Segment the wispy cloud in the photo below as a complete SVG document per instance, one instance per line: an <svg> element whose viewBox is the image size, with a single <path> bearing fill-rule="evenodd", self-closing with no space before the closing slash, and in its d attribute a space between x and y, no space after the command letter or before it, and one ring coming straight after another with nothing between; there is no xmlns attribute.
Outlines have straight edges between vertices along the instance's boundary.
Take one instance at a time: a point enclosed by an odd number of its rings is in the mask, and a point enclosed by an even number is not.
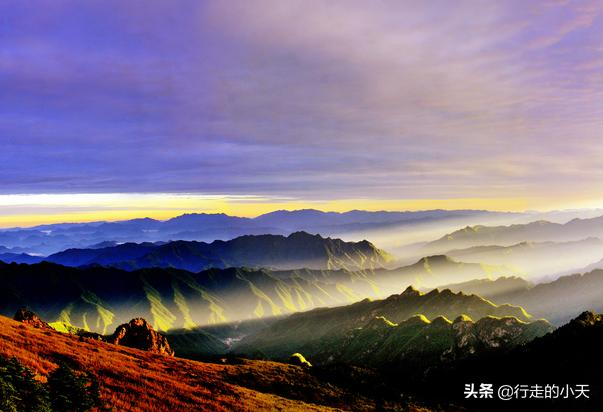
<svg viewBox="0 0 603 412"><path fill-rule="evenodd" d="M308 199L371 197L380 198L519 197L530 195L579 197L603 195L598 167L603 116L602 20L600 2L534 2L420 1L394 2L259 0L255 1L101 2L4 2L0 7L0 191L6 193L179 192L279 195Z"/></svg>

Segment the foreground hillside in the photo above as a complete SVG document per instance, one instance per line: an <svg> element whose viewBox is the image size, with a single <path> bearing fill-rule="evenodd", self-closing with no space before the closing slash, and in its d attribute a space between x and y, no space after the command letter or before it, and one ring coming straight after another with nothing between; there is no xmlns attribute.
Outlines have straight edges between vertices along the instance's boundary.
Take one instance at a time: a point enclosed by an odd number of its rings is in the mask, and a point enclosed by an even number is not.
<svg viewBox="0 0 603 412"><path fill-rule="evenodd" d="M374 401L335 386L323 384L302 367L262 361L241 361L237 365L209 364L185 360L96 341L44 329L39 329L0 316L0 356L15 357L27 367L33 369L43 381L62 361L77 370L89 372L99 380L102 399L112 410L151 411L231 410L235 409L260 410L265 409L288 410L329 410L337 408L374 409Z"/></svg>

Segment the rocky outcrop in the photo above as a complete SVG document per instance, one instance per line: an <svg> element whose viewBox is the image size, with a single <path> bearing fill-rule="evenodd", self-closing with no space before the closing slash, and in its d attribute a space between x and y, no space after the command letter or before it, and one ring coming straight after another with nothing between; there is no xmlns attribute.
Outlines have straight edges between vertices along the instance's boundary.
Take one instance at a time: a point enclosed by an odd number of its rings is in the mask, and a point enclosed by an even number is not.
<svg viewBox="0 0 603 412"><path fill-rule="evenodd" d="M173 356L174 353L165 337L153 329L152 325L142 318L136 318L125 324L118 326L111 338L107 341L114 344L126 346L151 352Z"/></svg>
<svg viewBox="0 0 603 412"><path fill-rule="evenodd" d="M49 329L53 329L49 324L41 320L39 316L35 313L25 308L20 308L15 314L13 318L16 321L32 326L36 328Z"/></svg>
<svg viewBox="0 0 603 412"><path fill-rule="evenodd" d="M554 327L545 320L526 322L514 317L484 317L475 322L467 315L457 316L453 322L443 316L437 316L430 320L423 315L419 314L399 323L394 323L382 316L375 317L363 326L349 330L335 330L315 343L296 346L299 351L311 357L315 364L321 364L337 362L354 364L361 366L377 367L395 364L411 368L424 369L444 361L458 360L476 354L501 350L507 351L531 341L552 331ZM585 322L592 322L585 314Z"/></svg>
<svg viewBox="0 0 603 412"><path fill-rule="evenodd" d="M454 343L450 349L444 354L455 359L476 353L501 348L509 348L524 344L532 340L537 337L542 336L554 330L553 326L545 320L538 320L530 323L524 322L514 317L507 317L499 318L491 316L486 317L474 322L469 318L465 316L460 316L452 323L452 328L454 332Z"/></svg>
<svg viewBox="0 0 603 412"><path fill-rule="evenodd" d="M590 311L585 311L578 316L569 323L571 325L575 328L580 327L584 328L585 327L599 326L603 325L603 315L594 313Z"/></svg>

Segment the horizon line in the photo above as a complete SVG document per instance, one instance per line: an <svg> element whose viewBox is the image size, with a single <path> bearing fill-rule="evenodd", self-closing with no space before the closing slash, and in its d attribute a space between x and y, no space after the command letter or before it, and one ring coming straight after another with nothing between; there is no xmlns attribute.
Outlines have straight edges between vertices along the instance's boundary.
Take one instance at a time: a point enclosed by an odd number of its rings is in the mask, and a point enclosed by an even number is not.
<svg viewBox="0 0 603 412"><path fill-rule="evenodd" d="M358 209L351 209L340 211L306 207L286 209L288 208L275 209L268 212L258 214L254 216L246 216L231 214L221 211L209 212L201 210L196 210L186 211L182 213L176 213L163 218L156 218L149 216L144 216L128 218L81 220L50 221L47 223L39 223L31 225L7 226L0 225L0 230L33 229L39 227L55 225L74 225L112 223L116 223L147 219L159 222L166 222L173 219L189 215L204 215L213 216L222 215L234 218L247 219L251 220L274 213L283 212L295 213L293 212L313 211L327 214L334 213L340 215L354 212L377 213L412 213L435 212L439 211L444 212L480 212L504 214L514 214L521 215L555 213L588 211L592 212L599 211L603 212L603 208L588 207L582 208L553 209L545 210L530 209L521 211L505 210L496 210L477 208L444 208L422 209L410 210L412 209L401 209L397 210L387 209L376 210Z"/></svg>

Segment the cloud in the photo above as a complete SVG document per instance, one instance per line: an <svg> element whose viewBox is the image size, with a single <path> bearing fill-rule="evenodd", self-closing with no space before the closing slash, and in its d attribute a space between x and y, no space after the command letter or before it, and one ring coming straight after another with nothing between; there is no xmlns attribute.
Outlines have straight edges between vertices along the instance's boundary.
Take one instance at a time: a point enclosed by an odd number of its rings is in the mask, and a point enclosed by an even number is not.
<svg viewBox="0 0 603 412"><path fill-rule="evenodd" d="M0 192L5 193L177 192L289 196L312 199L365 197L394 198L427 198L493 196L509 197L533 194L588 192L600 177L575 165L597 166L593 149L600 139L603 90L600 41L603 31L598 3L437 1L429 2L357 1L257 1L251 2L85 2L42 2L35 7L19 1L0 5L0 86L2 90L0 129Z"/></svg>
<svg viewBox="0 0 603 412"><path fill-rule="evenodd" d="M588 2L580 3L560 2L548 4L549 7L544 7L547 13L550 26L543 25L547 30L532 40L530 46L536 48L540 48L549 47L558 43L575 31L587 29L591 27L603 10L603 4L599 2Z"/></svg>

